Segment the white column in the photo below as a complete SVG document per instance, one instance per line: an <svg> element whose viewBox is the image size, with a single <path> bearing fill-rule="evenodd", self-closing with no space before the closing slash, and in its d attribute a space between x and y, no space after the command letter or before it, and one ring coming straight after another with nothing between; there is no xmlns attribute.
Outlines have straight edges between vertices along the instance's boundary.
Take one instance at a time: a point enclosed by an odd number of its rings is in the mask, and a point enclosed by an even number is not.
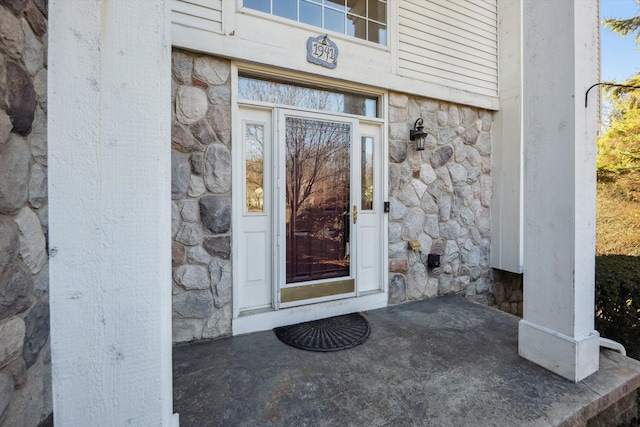
<svg viewBox="0 0 640 427"><path fill-rule="evenodd" d="M586 89L598 80L599 61L598 52L598 0L523 0L523 19L524 215L524 317L519 326L519 351L522 356L564 377L577 382L598 370L599 362L599 337L594 325L595 215L597 97L592 99L587 109L583 104Z"/></svg>
<svg viewBox="0 0 640 427"><path fill-rule="evenodd" d="M170 176L170 50L168 0L99 0L89 1L49 0L48 142L49 146L50 290L54 421L59 426L169 426L176 420L172 415L171 321Z"/></svg>
<svg viewBox="0 0 640 427"><path fill-rule="evenodd" d="M491 246L490 251L491 267L516 273L523 273L523 207L522 144L523 140L522 91L522 0L500 0L498 4L499 24L498 40L499 70L498 68L500 110L495 113L492 130L494 142L492 149Z"/></svg>

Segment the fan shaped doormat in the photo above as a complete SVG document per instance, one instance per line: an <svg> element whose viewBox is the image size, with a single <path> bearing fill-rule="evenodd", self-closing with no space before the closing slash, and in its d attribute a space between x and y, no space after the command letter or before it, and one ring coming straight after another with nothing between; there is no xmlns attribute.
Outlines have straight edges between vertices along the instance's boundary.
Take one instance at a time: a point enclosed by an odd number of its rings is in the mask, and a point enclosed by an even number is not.
<svg viewBox="0 0 640 427"><path fill-rule="evenodd" d="M350 314L287 326L274 328L274 332L280 341L286 344L303 350L323 352L336 351L350 348L363 343L368 337L370 333L370 326L367 320L363 316L358 313Z"/></svg>

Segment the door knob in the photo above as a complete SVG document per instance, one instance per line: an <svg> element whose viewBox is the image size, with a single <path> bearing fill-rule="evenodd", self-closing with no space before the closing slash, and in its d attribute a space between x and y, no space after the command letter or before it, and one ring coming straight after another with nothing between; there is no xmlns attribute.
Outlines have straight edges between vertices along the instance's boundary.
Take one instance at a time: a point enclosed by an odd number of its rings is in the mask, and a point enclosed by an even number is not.
<svg viewBox="0 0 640 427"><path fill-rule="evenodd" d="M358 205L354 205L353 208L353 223L356 224L357 220L358 211L357 206Z"/></svg>

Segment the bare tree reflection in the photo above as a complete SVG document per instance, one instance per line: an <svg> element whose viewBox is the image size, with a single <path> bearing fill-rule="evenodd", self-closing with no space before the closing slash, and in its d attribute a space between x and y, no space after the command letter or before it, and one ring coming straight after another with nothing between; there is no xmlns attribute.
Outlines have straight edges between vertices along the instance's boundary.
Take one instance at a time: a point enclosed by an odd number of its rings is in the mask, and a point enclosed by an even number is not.
<svg viewBox="0 0 640 427"><path fill-rule="evenodd" d="M349 274L350 261L349 257L350 153L351 125L320 120L286 117L285 125L286 163L285 167L286 219L286 278L288 283L344 276ZM256 78L241 76L239 80L239 98L262 102L316 110L377 116L377 100L362 95L322 89L297 86L282 82L261 80ZM262 211L260 198L254 196L262 187L264 169L263 160L263 136L258 128L247 128L245 140L254 145L246 148L247 206L250 211Z"/></svg>
<svg viewBox="0 0 640 427"><path fill-rule="evenodd" d="M349 169L350 159L350 125L341 123L287 117L286 122L286 187L287 221L287 283L348 275L349 268L348 246L349 242L349 228L348 216L350 197Z"/></svg>
<svg viewBox="0 0 640 427"><path fill-rule="evenodd" d="M264 126L260 124L245 124L245 163L246 185L246 207L248 212L263 212L264 204Z"/></svg>

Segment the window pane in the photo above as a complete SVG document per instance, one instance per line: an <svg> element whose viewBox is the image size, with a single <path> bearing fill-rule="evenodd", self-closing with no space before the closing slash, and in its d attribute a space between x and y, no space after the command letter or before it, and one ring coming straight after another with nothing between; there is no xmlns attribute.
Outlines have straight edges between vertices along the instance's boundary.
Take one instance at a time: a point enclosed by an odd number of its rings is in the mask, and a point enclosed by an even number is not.
<svg viewBox="0 0 640 427"><path fill-rule="evenodd" d="M244 142L245 148L245 164L246 196L246 208L247 212L264 212L264 126L260 124L252 124L246 123L245 128Z"/></svg>
<svg viewBox="0 0 640 427"><path fill-rule="evenodd" d="M368 6L369 4L368 13L368 18L374 20L378 21L382 23L386 23L386 4L377 0L368 0Z"/></svg>
<svg viewBox="0 0 640 427"><path fill-rule="evenodd" d="M370 21L368 27L369 28L368 35L368 40L374 42L378 43L382 45L387 45L387 34L386 25L378 24L374 22Z"/></svg>
<svg viewBox="0 0 640 427"><path fill-rule="evenodd" d="M353 36L362 39L367 40L366 33L366 20L352 15L347 15L347 35Z"/></svg>
<svg viewBox="0 0 640 427"><path fill-rule="evenodd" d="M357 15L361 17L366 17L366 0L347 0L347 11L353 14Z"/></svg>
<svg viewBox="0 0 640 427"><path fill-rule="evenodd" d="M373 199L374 189L373 185L374 181L373 172L373 137L362 137L361 142L362 146L361 159L361 193L362 191L361 206L361 210L373 210Z"/></svg>
<svg viewBox="0 0 640 427"><path fill-rule="evenodd" d="M365 116L368 117L381 117L378 115L377 100L377 99L370 98L365 100Z"/></svg>
<svg viewBox="0 0 640 427"><path fill-rule="evenodd" d="M325 12L325 24L324 28L330 30L334 31L345 34L345 16L343 12L337 11L330 9L325 9L324 14Z"/></svg>
<svg viewBox="0 0 640 427"><path fill-rule="evenodd" d="M243 5L248 8L268 13L270 13L270 0L244 0Z"/></svg>
<svg viewBox="0 0 640 427"><path fill-rule="evenodd" d="M320 27L322 27L322 7L319 5L310 3L306 1L300 1L300 16L299 20L301 22Z"/></svg>
<svg viewBox="0 0 640 427"><path fill-rule="evenodd" d="M332 112L353 114L370 117L380 117L377 99L370 96L354 93L334 91L317 88L304 87L276 81L268 81L253 77L239 76L238 95L240 99L249 100L300 107Z"/></svg>
<svg viewBox="0 0 640 427"><path fill-rule="evenodd" d="M256 10L329 30L385 45L387 44L387 1L383 0L242 0L244 7Z"/></svg>
<svg viewBox="0 0 640 427"><path fill-rule="evenodd" d="M297 0L273 0L273 14L279 16L290 19L297 20Z"/></svg>
<svg viewBox="0 0 640 427"><path fill-rule="evenodd" d="M345 0L324 0L324 4L329 7L345 11Z"/></svg>

